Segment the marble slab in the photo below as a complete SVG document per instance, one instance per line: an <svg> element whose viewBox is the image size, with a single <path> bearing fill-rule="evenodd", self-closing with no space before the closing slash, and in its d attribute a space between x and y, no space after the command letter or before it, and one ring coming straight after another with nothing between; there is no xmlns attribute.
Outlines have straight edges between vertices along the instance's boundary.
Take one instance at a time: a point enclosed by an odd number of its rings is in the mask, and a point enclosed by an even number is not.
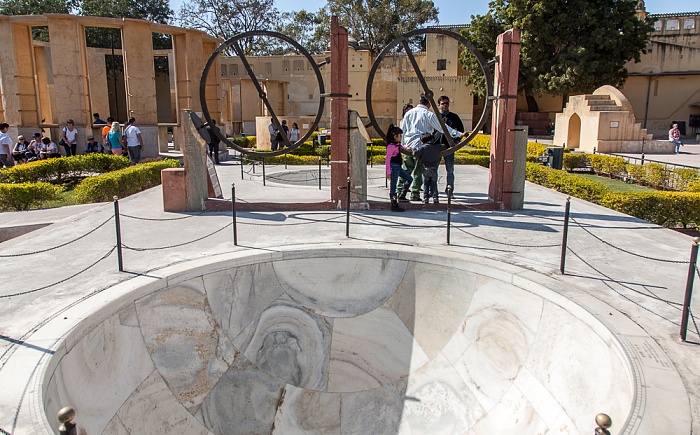
<svg viewBox="0 0 700 435"><path fill-rule="evenodd" d="M325 392L328 381L328 370L331 341L331 330L334 320L320 316L300 306L290 299L282 297L262 312L233 342L237 349L249 360L265 372L295 386Z"/></svg>
<svg viewBox="0 0 700 435"><path fill-rule="evenodd" d="M374 389L341 394L341 434L390 434L399 432L403 406L402 394L395 385L391 384Z"/></svg>
<svg viewBox="0 0 700 435"><path fill-rule="evenodd" d="M340 415L341 399L341 393L326 393L299 388L292 385L287 385L283 403L278 408L274 423L274 433L285 434L303 433L308 434L341 434L341 429Z"/></svg>
<svg viewBox="0 0 700 435"><path fill-rule="evenodd" d="M232 346L220 345L221 341L228 340L227 336L217 333L216 325L204 294L200 290L182 286L174 286L155 293L136 302L137 314L146 345L156 367L173 393L190 412L194 413L219 379L228 368L228 361L232 361L232 354L235 350ZM222 355L218 352L228 349L229 354Z"/></svg>
<svg viewBox="0 0 700 435"><path fill-rule="evenodd" d="M333 340L330 352L330 362L328 391L343 392L358 391L375 388L392 383L409 374L429 361L428 357L415 340L404 324L391 309L381 307L368 313L354 317L335 319L333 327Z"/></svg>
<svg viewBox="0 0 700 435"><path fill-rule="evenodd" d="M341 257L319 257L312 259L298 259L275 262L274 269L280 281L291 298L316 313L331 317L348 317L368 312L378 307L392 295L403 278L408 262L383 258Z"/></svg>

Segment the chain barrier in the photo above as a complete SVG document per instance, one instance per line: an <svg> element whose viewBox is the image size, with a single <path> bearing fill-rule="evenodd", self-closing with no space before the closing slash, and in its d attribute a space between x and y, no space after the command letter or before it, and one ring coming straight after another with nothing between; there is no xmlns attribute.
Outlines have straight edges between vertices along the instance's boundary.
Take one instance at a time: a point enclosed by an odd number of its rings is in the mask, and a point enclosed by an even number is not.
<svg viewBox="0 0 700 435"><path fill-rule="evenodd" d="M683 304L679 302L670 301L659 297L649 291L650 294L642 292L627 285L619 281L614 279L601 271L585 260L579 255L569 247L568 250L570 252L585 264L596 272L612 282L614 282L627 289L638 294L658 301L663 302L669 305L677 307L681 307Z"/></svg>
<svg viewBox="0 0 700 435"><path fill-rule="evenodd" d="M445 226L441 224L433 225L413 225L397 224L394 223L390 224L384 224L380 227L392 228L405 229L422 229L441 228ZM374 225L374 223L370 220L357 213L353 213L353 218L357 220L365 223Z"/></svg>
<svg viewBox="0 0 700 435"><path fill-rule="evenodd" d="M8 432L1 428L0 429L0 433L3 435L12 435L12 434Z"/></svg>
<svg viewBox="0 0 700 435"><path fill-rule="evenodd" d="M120 212L120 216L123 217L130 218L135 220L152 221L174 221L186 219L193 217L202 215L202 214L206 213L206 210L201 212L194 214L186 216L182 216L173 218L151 218L139 217L126 214Z"/></svg>
<svg viewBox="0 0 700 435"><path fill-rule="evenodd" d="M72 240L50 248L45 249L32 252L25 253L11 254L0 254L0 258L8 258L25 256L37 254L46 252L60 248L66 246L79 240L86 237L99 229L110 221L112 220L113 216L110 216L109 218L99 225L88 232Z"/></svg>
<svg viewBox="0 0 700 435"><path fill-rule="evenodd" d="M219 229L213 232L196 239L190 241L168 246L161 247L145 248L139 248L127 246L127 245L122 243L123 248L134 251L138 251L141 252L145 251L162 250L169 249L182 246L200 241L222 231L227 228L234 224L232 222Z"/></svg>
<svg viewBox="0 0 700 435"><path fill-rule="evenodd" d="M491 243L509 246L515 247L532 248L544 248L559 247L562 245L559 243L554 244L536 245L530 245L511 243L492 240L485 237L474 234L469 232L458 226L454 226L455 228L464 233L475 238L483 240Z"/></svg>
<svg viewBox="0 0 700 435"><path fill-rule="evenodd" d="M700 337L700 330L698 327L694 314L693 315L692 310L689 306L689 311L690 317L693 322L695 329L696 334Z"/></svg>
<svg viewBox="0 0 700 435"><path fill-rule="evenodd" d="M31 290L8 295L0 295L0 299L4 299L28 294L37 292L57 285L67 281L84 272L91 268L100 262L108 257L113 253L117 246L113 246L108 252L99 259L90 265L76 273L70 276L52 284L47 285L36 289Z"/></svg>
<svg viewBox="0 0 700 435"><path fill-rule="evenodd" d="M284 223L283 226L294 226L311 224L318 223L328 222L342 217L342 215L337 215L339 216L334 216L326 219L311 221L300 222L294 223ZM245 222L237 222L241 225L258 226L279 226L279 223L267 223ZM240 215L239 218L240 220Z"/></svg>
<svg viewBox="0 0 700 435"><path fill-rule="evenodd" d="M689 261L679 260L672 260L657 258L635 253L625 249L612 244L601 238L593 233L578 222L571 216L571 219L578 227L582 229L587 233L599 241L613 248L631 255L641 258L654 261L677 264L689 264Z"/></svg>

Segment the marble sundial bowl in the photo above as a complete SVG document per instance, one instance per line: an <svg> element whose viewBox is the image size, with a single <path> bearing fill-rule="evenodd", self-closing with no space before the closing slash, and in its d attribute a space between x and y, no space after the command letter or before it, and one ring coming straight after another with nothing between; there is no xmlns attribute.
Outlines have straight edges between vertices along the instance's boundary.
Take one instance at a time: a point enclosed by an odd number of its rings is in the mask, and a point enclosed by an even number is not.
<svg viewBox="0 0 700 435"><path fill-rule="evenodd" d="M75 323L50 333L64 337L53 356L39 367L41 385L29 398L37 416L36 431L49 432L58 409L69 404L77 410L76 421L85 434L285 434L308 433L361 434L592 434L594 415L603 411L612 417L616 429L638 425L639 369L628 356L626 338L585 306L586 296L574 301L549 278L527 270L475 256L411 247L350 247L334 245L224 254L177 265L126 281L72 308L66 315ZM618 313L606 305L603 314Z"/></svg>

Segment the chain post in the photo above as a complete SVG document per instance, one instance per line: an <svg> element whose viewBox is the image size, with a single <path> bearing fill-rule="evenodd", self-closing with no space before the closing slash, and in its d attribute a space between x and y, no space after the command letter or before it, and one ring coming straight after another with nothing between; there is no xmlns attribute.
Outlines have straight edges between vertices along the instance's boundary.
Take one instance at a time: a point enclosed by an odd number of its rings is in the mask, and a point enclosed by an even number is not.
<svg viewBox="0 0 700 435"><path fill-rule="evenodd" d="M286 170L287 168L287 153L285 153L284 156L284 164Z"/></svg>
<svg viewBox="0 0 700 435"><path fill-rule="evenodd" d="M571 197L567 197L566 200L565 212L564 221L562 241L562 246L560 264L560 272L565 275L565 265L566 255L568 236L568 231L570 211L570 201Z"/></svg>
<svg viewBox="0 0 700 435"><path fill-rule="evenodd" d="M252 173L255 174L255 167L257 162L258 161L254 160L252 162Z"/></svg>
<svg viewBox="0 0 700 435"><path fill-rule="evenodd" d="M240 161L241 175L241 179L244 180L244 158L243 153L240 153Z"/></svg>
<svg viewBox="0 0 700 435"><path fill-rule="evenodd" d="M262 168L263 186L267 185L266 184L266 179L265 162L265 158L262 158Z"/></svg>
<svg viewBox="0 0 700 435"><path fill-rule="evenodd" d="M447 239L446 241L449 246L450 243L451 220L451 206L452 190L452 186L448 185L447 188Z"/></svg>
<svg viewBox="0 0 700 435"><path fill-rule="evenodd" d="M346 222L346 237L349 237L350 214L350 199L351 180L349 176L347 179L347 193Z"/></svg>
<svg viewBox="0 0 700 435"><path fill-rule="evenodd" d="M118 269L120 272L124 272L123 265L123 258L121 237L120 218L119 204L117 196L113 196L114 210L116 233L117 256L118 260Z"/></svg>
<svg viewBox="0 0 700 435"><path fill-rule="evenodd" d="M683 306L680 333L680 340L686 342L688 324L690 312L690 307L695 275L696 273L696 266L698 254L698 249L700 241L700 237L695 237L693 240L693 244L691 248L690 261L687 278L685 294Z"/></svg>
<svg viewBox="0 0 700 435"><path fill-rule="evenodd" d="M319 190L322 190L322 179L321 181L322 175L321 176L322 170L322 159L323 158L319 157L319 169L318 174L319 186Z"/></svg>
<svg viewBox="0 0 700 435"><path fill-rule="evenodd" d="M370 142L370 168L374 167L373 166L373 142Z"/></svg>
<svg viewBox="0 0 700 435"><path fill-rule="evenodd" d="M58 430L60 435L78 435L77 425L72 421L75 417L76 413L74 409L70 407L64 407L57 412L57 418L60 424Z"/></svg>
<svg viewBox="0 0 700 435"><path fill-rule="evenodd" d="M236 211L235 188L235 183L232 183L231 187L232 191L232 217L233 231L234 245L237 246L237 220Z"/></svg>
<svg viewBox="0 0 700 435"><path fill-rule="evenodd" d="M595 419L597 427L594 432L594 435L610 435L610 431L608 430L612 425L612 421L608 414L600 413L596 415Z"/></svg>

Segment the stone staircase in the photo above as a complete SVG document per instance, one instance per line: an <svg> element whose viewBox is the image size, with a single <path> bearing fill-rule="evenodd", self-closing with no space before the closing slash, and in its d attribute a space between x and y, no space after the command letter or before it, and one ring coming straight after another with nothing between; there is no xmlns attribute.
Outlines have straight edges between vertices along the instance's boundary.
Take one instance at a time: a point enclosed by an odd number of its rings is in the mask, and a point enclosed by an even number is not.
<svg viewBox="0 0 700 435"><path fill-rule="evenodd" d="M624 108L620 106L608 95L602 95L591 94L583 96L587 103L588 107L591 112L620 112L624 111ZM651 141L654 135L649 134L646 129L642 127L641 123L634 123L633 128L633 138L640 140L644 140ZM635 115L631 114L629 115L633 116Z"/></svg>

